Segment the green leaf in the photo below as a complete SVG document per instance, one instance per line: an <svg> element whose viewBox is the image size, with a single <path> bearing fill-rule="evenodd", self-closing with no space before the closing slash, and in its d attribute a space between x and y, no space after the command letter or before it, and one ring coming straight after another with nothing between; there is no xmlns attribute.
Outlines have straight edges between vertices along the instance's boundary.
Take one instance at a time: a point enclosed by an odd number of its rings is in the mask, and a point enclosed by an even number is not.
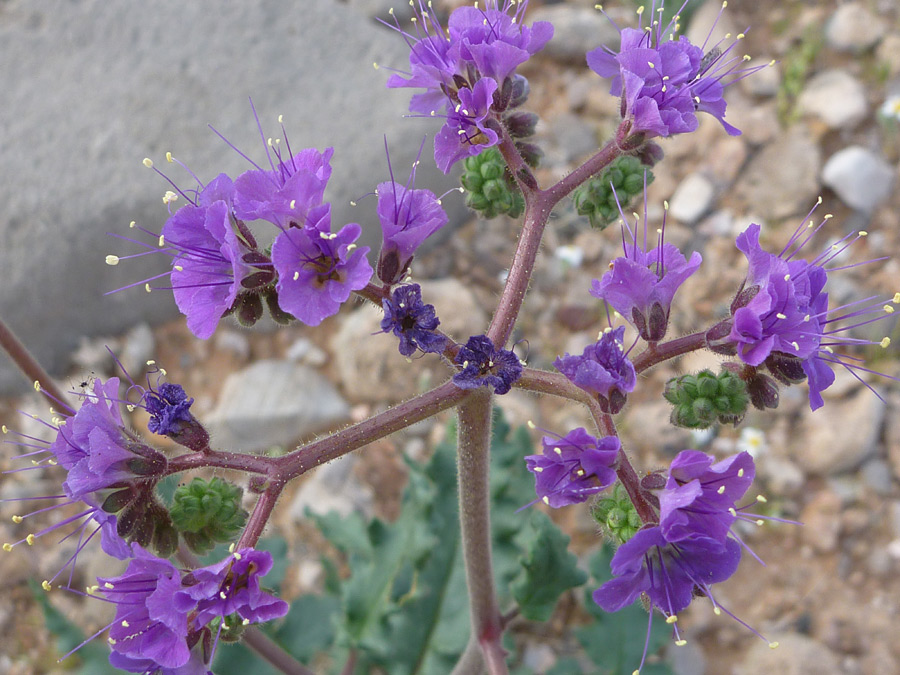
<svg viewBox="0 0 900 675"><path fill-rule="evenodd" d="M587 573L577 568L577 558L568 551L569 537L562 533L556 525L543 513L536 511L530 517L535 530L527 543L525 558L521 560L522 570L511 586L512 593L519 606L522 616L530 620L543 622L549 619L560 596L567 590L584 584L587 580Z"/></svg>

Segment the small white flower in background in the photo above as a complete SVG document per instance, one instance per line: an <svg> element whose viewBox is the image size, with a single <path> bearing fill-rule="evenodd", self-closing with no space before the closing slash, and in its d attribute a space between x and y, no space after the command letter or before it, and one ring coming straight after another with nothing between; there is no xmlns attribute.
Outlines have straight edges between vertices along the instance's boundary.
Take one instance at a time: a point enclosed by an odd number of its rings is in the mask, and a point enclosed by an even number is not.
<svg viewBox="0 0 900 675"><path fill-rule="evenodd" d="M758 428L746 427L742 430L736 445L737 452L748 452L752 457L756 458L765 453L768 449L764 432Z"/></svg>
<svg viewBox="0 0 900 675"><path fill-rule="evenodd" d="M886 99L880 108L879 111L880 116L895 122L900 122L900 95L895 95Z"/></svg>
<svg viewBox="0 0 900 675"><path fill-rule="evenodd" d="M577 268L581 266L584 258L584 253L583 249L577 246L565 245L557 248L554 252L555 257L572 268Z"/></svg>

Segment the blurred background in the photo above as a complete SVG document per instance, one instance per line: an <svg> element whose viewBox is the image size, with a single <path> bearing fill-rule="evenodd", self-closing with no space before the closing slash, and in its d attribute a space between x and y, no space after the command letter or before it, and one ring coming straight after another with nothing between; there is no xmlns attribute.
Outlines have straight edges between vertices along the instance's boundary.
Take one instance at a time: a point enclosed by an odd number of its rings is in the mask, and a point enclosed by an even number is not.
<svg viewBox="0 0 900 675"><path fill-rule="evenodd" d="M257 162L265 157L248 99L252 98L265 134L276 137L281 114L293 147L335 147L334 173L325 196L334 204L336 223L359 222L375 253L380 237L373 198L359 199L387 177L385 135L396 175L405 176L425 134L427 160L436 122L403 118L410 92L383 88L388 72L371 65L406 67L408 51L401 37L376 20L389 18L390 1L207 2L0 1L0 42L4 99L0 120L0 151L4 161L0 223L0 314L70 392L92 378L116 375L108 346L138 381L148 359L154 359L196 399L193 411L213 431L218 447L256 452L282 448L377 412L449 377L447 366L427 358L406 363L391 336L377 335L380 311L356 302L317 327L242 329L227 320L209 341L197 341L183 326L170 295L133 288L104 298L102 294L165 271L165 261L153 255L108 267L105 255L138 253L141 247L108 235L134 236L131 220L157 232L167 216L161 195L170 187L140 162L148 156L177 183L190 185L190 177L164 159L169 150L203 179L245 171L248 163L206 127L211 125ZM763 226L763 243L778 251L821 195L817 216L835 214L806 251L811 257L851 231L869 232L834 264L848 264L900 253L900 197L896 191L900 140L900 9L893 0L788 2L731 0L713 35L745 33L739 51L772 66L727 89L728 121L744 132L729 138L715 119L702 115L699 131L662 142L666 155L648 192L651 227L661 222L663 200L668 200L667 240L703 255L705 263L676 296L669 335L696 331L722 318L747 269L733 239L752 222ZM776 413L750 413L740 428L699 435L671 428L661 387L673 375L718 365L712 354L694 354L649 372L618 422L624 445L640 469L659 469L688 446L723 455L750 448L757 458L757 492L767 495L771 514L804 522L804 526L771 525L742 534L766 566L746 556L738 575L715 590L721 604L781 646L775 651L729 617L715 617L706 601L696 602L680 621L689 643L665 655L681 675L709 673L900 673L900 646L894 638L900 606L900 388L887 377L866 377L878 395L842 371L820 411L809 414L805 385L784 389ZM527 108L542 116L537 137L546 154L537 178L546 187L591 155L616 127L619 103L584 63L585 52L618 36L592 2L533 1L528 19L553 21L557 32L548 47L522 69L533 87ZM422 458L443 434L444 418L417 425L306 476L288 491L271 527L290 544L284 594L293 595L322 588L321 542L303 519L304 509L396 517L407 470L401 457ZM618 230L593 231L567 200L556 209L514 339L527 341L529 366L549 369L556 355L582 350L606 323L599 305L586 291L621 249ZM413 273L448 332L459 340L485 330L518 236L514 220L472 218L459 194L445 198L452 222L414 264ZM45 541L0 556L0 672L21 675L66 671L73 662L56 663L55 643L24 579L51 577L72 551ZM896 258L830 275L832 304L899 291L900 263ZM0 422L28 434L46 434L46 428L16 410L48 416L47 408L5 358L0 357ZM514 391L499 400L514 425L530 420L559 434L590 423L582 409ZM522 672L547 673L569 647L565 621L555 620L540 631L514 626ZM0 476L0 499L56 493L56 474L34 471ZM573 538L573 550L586 557L600 542L588 509L569 508L553 516ZM59 610L90 628L105 624L104 608L67 594L53 594ZM720 3L698 1L683 21L693 42L702 44L719 13ZM1 503L0 541L17 541L36 527L10 523L22 506ZM896 348L860 350L874 371L900 376ZM417 184L440 194L458 184L423 161ZM86 580L110 572L106 557L86 551L77 573ZM603 7L619 25L634 25L637 3L615 2ZM882 321L857 336L900 344L895 322ZM14 469L10 445L0 455L0 470ZM433 0L440 13L463 3ZM405 2L394 13L404 22Z"/></svg>

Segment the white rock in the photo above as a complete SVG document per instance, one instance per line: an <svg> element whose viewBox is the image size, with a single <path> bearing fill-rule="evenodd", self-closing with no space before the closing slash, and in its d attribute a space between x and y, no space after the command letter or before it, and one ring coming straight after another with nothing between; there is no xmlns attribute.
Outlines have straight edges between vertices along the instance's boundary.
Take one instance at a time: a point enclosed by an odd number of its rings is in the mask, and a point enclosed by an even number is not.
<svg viewBox="0 0 900 675"><path fill-rule="evenodd" d="M527 23L542 21L550 21L554 27L554 36L541 52L560 61L567 61L584 65L586 52L601 46L606 45L617 50L619 46L619 33L609 20L599 12L589 7L581 7L560 4L543 7L529 13Z"/></svg>
<svg viewBox="0 0 900 675"><path fill-rule="evenodd" d="M866 92L861 82L845 71L837 69L830 69L817 74L808 81L798 100L799 109L805 114L818 117L831 129L852 128L865 118L867 113Z"/></svg>
<svg viewBox="0 0 900 675"><path fill-rule="evenodd" d="M885 22L870 12L860 3L851 2L845 4L841 4L832 16L826 27L826 40L829 46L839 51L860 52L875 46L885 33Z"/></svg>
<svg viewBox="0 0 900 675"><path fill-rule="evenodd" d="M312 435L329 429L349 418L349 407L331 383L315 370L288 361L276 360L263 360L228 376L219 396L218 405L204 421L211 434L213 448L237 451L259 451L275 446L289 446L299 438Z"/></svg>
<svg viewBox="0 0 900 675"><path fill-rule="evenodd" d="M671 199L669 212L674 218L686 224L693 224L708 211L712 204L715 194L715 188L708 178L699 173L692 173L683 180L676 190Z"/></svg>
<svg viewBox="0 0 900 675"><path fill-rule="evenodd" d="M877 154L861 146L850 146L839 151L829 158L822 171L822 182L833 190L844 203L857 210L869 213L875 210L891 193L896 178L894 169Z"/></svg>

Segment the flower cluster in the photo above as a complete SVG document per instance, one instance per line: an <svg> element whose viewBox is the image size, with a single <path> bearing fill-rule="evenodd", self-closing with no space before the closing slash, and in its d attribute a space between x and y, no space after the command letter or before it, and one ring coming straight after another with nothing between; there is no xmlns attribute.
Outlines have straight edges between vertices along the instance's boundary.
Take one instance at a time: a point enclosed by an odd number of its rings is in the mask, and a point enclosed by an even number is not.
<svg viewBox="0 0 900 675"><path fill-rule="evenodd" d="M186 316L189 329L200 339L210 338L222 317L233 313L244 325L252 325L262 317L264 302L275 320L285 322L296 319L311 326L336 313L353 291L365 287L373 273L366 257L369 248L355 245L362 228L354 222L332 232L330 204L323 202L326 185L331 173L332 148L321 152L311 147L292 154L288 143L284 153L279 142L267 144L268 170L257 166L234 179L224 174L192 190L177 189L166 194L169 205L181 197L188 201L167 220L158 239L159 251L172 257L171 286L178 309ZM247 222L263 220L276 228L271 251L259 245ZM119 264L119 256L107 256L108 264ZM154 168L149 158L144 165ZM155 238L152 231L140 229Z"/></svg>
<svg viewBox="0 0 900 675"><path fill-rule="evenodd" d="M737 519L752 520L736 504L743 496L753 481L755 469L752 457L746 451L716 463L715 457L693 450L685 450L678 454L671 464L664 487L655 491L659 505L659 523L645 526L617 550L611 562L614 577L594 592L593 599L604 610L613 612L631 604L644 593L650 603L667 617L678 639L677 614L686 608L695 596L703 594L710 598L716 608L727 613L713 598L711 586L732 576L737 569L743 545L731 529Z"/></svg>
<svg viewBox="0 0 900 675"><path fill-rule="evenodd" d="M109 625L110 663L115 667L135 673L176 672L182 675L206 675L218 640L224 631L239 630L248 624L268 621L286 615L289 605L260 588L260 579L270 571L273 561L270 553L247 548L234 552L218 563L183 573L169 561L150 554L137 544L133 544L133 557L124 573L118 577L98 578L98 585L88 589L93 594L101 593L106 600L116 605L115 620Z"/></svg>
<svg viewBox="0 0 900 675"><path fill-rule="evenodd" d="M697 112L706 112L719 120L729 135L739 135L741 131L724 121L726 105L723 95L725 87L765 66L739 68L747 58L732 55L736 41L722 49L721 45L712 46L706 53L682 35L674 38L678 28L676 15L667 25L661 21L664 3L654 4L649 14L648 25L644 25L643 6L639 12L641 23L639 28L620 28L620 44L618 53L604 45L587 53L587 65L601 77L611 78L610 93L621 98L621 117L627 123L626 136L639 135L643 138L664 137L693 131L698 127Z"/></svg>
<svg viewBox="0 0 900 675"><path fill-rule="evenodd" d="M633 365L628 358L623 345L624 325L617 328L605 331L597 342L586 347L581 356L567 354L556 359L554 365L558 370L577 386L592 394L598 401L603 412L614 414L620 411L626 402L627 393L633 391L636 383L636 373Z"/></svg>
<svg viewBox="0 0 900 675"><path fill-rule="evenodd" d="M514 71L544 46L554 34L550 22L537 22L529 27L522 23L528 2L486 0L483 7L464 6L452 11L446 31L441 25L430 4L426 6L419 0L414 6L416 34L406 33L397 23L395 27L405 38L410 48L410 71L392 74L386 85L391 88L406 87L426 89L412 97L409 110L417 115L445 117L445 124L435 138L435 162L445 174L453 164L498 143L500 114L523 103L527 95L527 82Z"/></svg>
<svg viewBox="0 0 900 675"><path fill-rule="evenodd" d="M537 494L540 501L554 508L584 502L592 495L604 490L616 481L615 465L621 446L618 438L612 436L599 439L591 435L583 428L577 428L559 439L545 435L542 440L543 454L525 457L527 467L535 476Z"/></svg>
<svg viewBox="0 0 900 675"><path fill-rule="evenodd" d="M857 239L867 234L863 232L849 234L809 262L798 257L799 251L828 220L828 215L816 226L811 222L799 227L781 252L777 255L766 251L760 246L760 226L752 223L737 239L737 247L747 258L749 267L746 279L731 305L731 318L712 328L709 334L711 346L724 354L735 354L752 371L744 377L760 379L756 367L764 367L779 381L786 384L808 381L810 407L814 410L823 405L822 392L832 384L835 377L831 367L837 364L851 370L866 370L854 363L855 358L835 353L833 347L866 344L889 346L890 338L874 341L840 334L889 317L900 300L900 293L892 299L872 297L831 309L825 289L829 271L825 266ZM847 320L857 320L848 326Z"/></svg>

